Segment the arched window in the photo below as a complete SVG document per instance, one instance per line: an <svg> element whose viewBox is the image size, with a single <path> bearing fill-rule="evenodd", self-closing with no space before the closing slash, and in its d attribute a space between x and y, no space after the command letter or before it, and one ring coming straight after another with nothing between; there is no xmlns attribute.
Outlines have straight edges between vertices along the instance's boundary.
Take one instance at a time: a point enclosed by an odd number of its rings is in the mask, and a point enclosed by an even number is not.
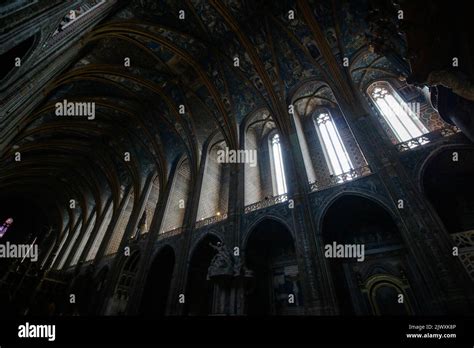
<svg viewBox="0 0 474 348"><path fill-rule="evenodd" d="M59 264L58 269L62 269L65 265L67 259L72 249L72 247L75 243L82 229L82 227L83 221L81 216L79 223L75 226L73 232L72 230L73 235L71 236L72 238L67 245L67 247L63 255L61 255L61 260Z"/></svg>
<svg viewBox="0 0 474 348"><path fill-rule="evenodd" d="M287 189L285 175L284 165L282 155L280 139L279 135L280 134L276 133L270 137L271 156L270 157L272 162L271 164L273 177L273 181L274 195L278 196L287 193Z"/></svg>
<svg viewBox="0 0 474 348"><path fill-rule="evenodd" d="M292 97L294 108L293 118L297 137L311 191L316 191L370 174L370 169L347 120L339 106L336 98L330 87L324 81L312 81L303 85Z"/></svg>
<svg viewBox="0 0 474 348"><path fill-rule="evenodd" d="M110 240L109 241L106 250L105 255L109 255L114 254L117 252L123 237L128 225L134 205L134 193L132 189L126 198L127 200L125 208L122 212L114 228L114 230Z"/></svg>
<svg viewBox="0 0 474 348"><path fill-rule="evenodd" d="M85 260L86 262L95 259L96 256L100 246L111 222L111 221L113 214L113 203L109 201L106 214L102 221L102 222L96 235L94 241L91 246L89 250L88 254Z"/></svg>
<svg viewBox="0 0 474 348"><path fill-rule="evenodd" d="M151 186L149 194L147 200L145 204L145 209L144 211L138 227L141 235L142 234L148 233L151 226L152 221L154 217L155 211L158 203L160 191L159 186L159 177L155 176L154 180L151 182Z"/></svg>
<svg viewBox="0 0 474 348"><path fill-rule="evenodd" d="M399 142L405 142L420 137L424 134L430 132L419 119L420 108L418 103L406 103L392 87L387 81L380 81L372 84L368 89L368 94L375 104L381 115L398 141ZM409 147L414 147L418 145L414 143ZM428 142L428 140L423 140L421 144Z"/></svg>
<svg viewBox="0 0 474 348"><path fill-rule="evenodd" d="M180 162L180 163L176 169L174 174L172 187L169 195L163 220L160 229L160 233L163 233L178 229L182 227L184 219L187 201L189 194L191 179L191 169L187 157Z"/></svg>
<svg viewBox="0 0 474 348"><path fill-rule="evenodd" d="M64 246L69 235L71 228L68 228L67 231L64 232L58 249L51 263L52 266L50 267L56 267L54 268L59 269L59 265L56 265L56 262L59 256L62 255L63 249Z"/></svg>
<svg viewBox="0 0 474 348"><path fill-rule="evenodd" d="M314 116L315 126L322 145L324 155L331 175L337 176L338 175L349 172L354 168L349 156L331 115L327 109Z"/></svg>
<svg viewBox="0 0 474 348"><path fill-rule="evenodd" d="M275 133L276 126L269 110L263 108L257 110L249 115L244 124L245 129L244 140L244 148L247 154L253 158L253 161L245 161L244 166L244 173L245 189L244 193L246 210L250 211L254 209L249 207L255 207L260 202L269 202L269 197L274 195L271 152L272 148L270 142L271 135Z"/></svg>
<svg viewBox="0 0 474 348"><path fill-rule="evenodd" d="M228 194L228 189L230 176L229 165L225 158L221 158L226 151L227 146L224 140L218 140L210 145L205 160L205 169L203 174L201 191L196 220L196 227L221 220L227 216Z"/></svg>
<svg viewBox="0 0 474 348"><path fill-rule="evenodd" d="M96 218L97 216L95 212L94 212L92 217L91 217L85 234L82 238L80 242L79 246L76 250L73 258L70 264L70 266L76 265L79 261L81 255L87 242L89 239L95 224Z"/></svg>
<svg viewBox="0 0 474 348"><path fill-rule="evenodd" d="M140 254L137 250L137 252L132 253L132 255L126 258L120 274L119 280L115 288L114 294L107 304L106 315L122 315L125 313L128 302L130 296L130 292L133 287L137 272L140 259Z"/></svg>

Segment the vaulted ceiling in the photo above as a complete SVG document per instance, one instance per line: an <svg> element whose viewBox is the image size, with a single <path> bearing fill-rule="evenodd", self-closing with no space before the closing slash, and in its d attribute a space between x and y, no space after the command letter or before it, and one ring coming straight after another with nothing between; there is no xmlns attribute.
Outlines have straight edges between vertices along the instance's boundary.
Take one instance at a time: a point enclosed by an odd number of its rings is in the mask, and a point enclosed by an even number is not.
<svg viewBox="0 0 474 348"><path fill-rule="evenodd" d="M84 213L96 206L98 213L104 209L104 202L110 191L116 206L120 195L120 187L131 184L136 192L140 191L149 173L158 173L161 188L169 178L170 168L183 156L188 157L193 181L198 170L203 144L218 132L231 149L239 146L239 128L246 116L259 109L268 109L281 134L289 134L290 118L287 111L288 104L296 97L303 98L301 88L307 81L324 81L336 95L339 102L352 103L353 87L348 71L342 65L343 56L350 59L367 51L365 19L370 8L370 1L315 0L303 1L232 0L216 1L185 0L181 1L169 0L155 1L136 0L121 2L114 13L82 39L80 55L44 92L44 102L18 126L19 132L4 157L13 158L14 152L21 150L22 164L8 160L2 169L4 189L43 192L44 203L60 211L71 198L77 198ZM65 99L72 101L93 101L96 105L96 119L55 117L54 104ZM124 152L131 153L130 162L124 161ZM130 67L124 65L125 58L130 58ZM289 19L290 11L294 11L294 19Z"/></svg>

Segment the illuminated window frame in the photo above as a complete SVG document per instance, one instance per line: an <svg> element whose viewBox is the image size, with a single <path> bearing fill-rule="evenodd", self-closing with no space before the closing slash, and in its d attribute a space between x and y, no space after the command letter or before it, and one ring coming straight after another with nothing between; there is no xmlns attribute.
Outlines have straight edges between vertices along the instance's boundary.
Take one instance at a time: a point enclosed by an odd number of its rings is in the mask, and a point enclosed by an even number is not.
<svg viewBox="0 0 474 348"><path fill-rule="evenodd" d="M429 132L429 131L420 120L415 111L406 103L391 85L391 84L385 81L379 81L370 85L367 92L379 112L399 143L406 142L412 139L418 138Z"/></svg>
<svg viewBox="0 0 474 348"><path fill-rule="evenodd" d="M316 130L322 146L323 151L330 174L335 176L352 171L354 168L353 164L350 158L331 114L326 108L318 112L313 118Z"/></svg>
<svg viewBox="0 0 474 348"><path fill-rule="evenodd" d="M282 153L281 146L280 137L278 133L273 133L269 138L269 147L273 180L273 185L274 195L279 196L287 193L287 187L286 180L285 171Z"/></svg>

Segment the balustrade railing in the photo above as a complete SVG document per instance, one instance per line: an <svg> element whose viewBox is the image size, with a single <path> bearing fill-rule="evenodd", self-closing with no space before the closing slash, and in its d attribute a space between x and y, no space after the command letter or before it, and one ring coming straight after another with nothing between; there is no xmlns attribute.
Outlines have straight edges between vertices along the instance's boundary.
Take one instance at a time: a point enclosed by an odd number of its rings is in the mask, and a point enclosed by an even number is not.
<svg viewBox="0 0 474 348"><path fill-rule="evenodd" d="M158 240L164 239L173 236L180 234L183 230L182 226L168 231L163 232L158 235Z"/></svg>
<svg viewBox="0 0 474 348"><path fill-rule="evenodd" d="M288 200L288 195L286 194L281 194L283 195L273 196L269 197L261 201L245 206L244 211L246 213L247 213L264 208L275 205L276 204L284 202Z"/></svg>
<svg viewBox="0 0 474 348"><path fill-rule="evenodd" d="M451 234L451 238L453 239L454 244L460 248L473 248L474 251L474 230L469 230L467 231Z"/></svg>
<svg viewBox="0 0 474 348"><path fill-rule="evenodd" d="M447 125L446 127L442 128L415 138L411 139L407 141L396 144L396 147L399 152L407 151L429 143L441 138L450 136L460 132L460 131L456 126Z"/></svg>
<svg viewBox="0 0 474 348"><path fill-rule="evenodd" d="M227 213L223 214L221 214L210 217L196 221L195 226L196 229L201 227L216 223L223 220L227 218Z"/></svg>
<svg viewBox="0 0 474 348"><path fill-rule="evenodd" d="M318 191L323 189L341 184L352 180L356 178L365 176L371 174L370 166L366 165L351 170L347 172L337 175L332 175L323 179L315 181L310 184L310 192Z"/></svg>

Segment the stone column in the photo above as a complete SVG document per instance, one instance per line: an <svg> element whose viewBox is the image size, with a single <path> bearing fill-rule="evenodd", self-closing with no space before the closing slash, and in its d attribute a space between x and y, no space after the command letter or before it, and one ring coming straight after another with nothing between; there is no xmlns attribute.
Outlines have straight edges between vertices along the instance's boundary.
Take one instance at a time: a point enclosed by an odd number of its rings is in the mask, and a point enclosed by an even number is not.
<svg viewBox="0 0 474 348"><path fill-rule="evenodd" d="M105 314L108 300L114 296L114 292L121 273L123 252L125 248L130 242L130 238L137 227L139 217L144 208L144 204L148 195L149 184L153 176L149 175L144 183L142 191L138 193L139 197L137 204L133 209L128 222L119 247L112 263L108 281L106 286L104 306L103 310ZM138 261L142 263L142 260Z"/></svg>
<svg viewBox="0 0 474 348"><path fill-rule="evenodd" d="M163 190L160 193L160 198L153 217L151 223L147 237L145 249L142 254L143 261L140 264L131 293L128 306L127 313L131 315L135 315L139 314L141 301L146 285L150 268L154 260L153 258L157 240L160 232L160 227L164 218L167 206L173 185L173 179L177 169L177 162L170 171L170 175ZM170 292L168 296L168 303L175 298L173 290L170 283ZM177 270L176 264L172 272L175 274Z"/></svg>
<svg viewBox="0 0 474 348"><path fill-rule="evenodd" d="M173 277L171 288L178 292L170 295L169 313L173 315L184 315L185 304L180 303L178 302L180 294L185 294L186 290L190 252L190 247L196 219L205 167L208 151L209 141L202 147L206 150L203 151L198 172L195 180L191 181L191 185L186 208L185 216L183 222L183 230L180 237L182 247L180 251L176 256L176 277Z"/></svg>

